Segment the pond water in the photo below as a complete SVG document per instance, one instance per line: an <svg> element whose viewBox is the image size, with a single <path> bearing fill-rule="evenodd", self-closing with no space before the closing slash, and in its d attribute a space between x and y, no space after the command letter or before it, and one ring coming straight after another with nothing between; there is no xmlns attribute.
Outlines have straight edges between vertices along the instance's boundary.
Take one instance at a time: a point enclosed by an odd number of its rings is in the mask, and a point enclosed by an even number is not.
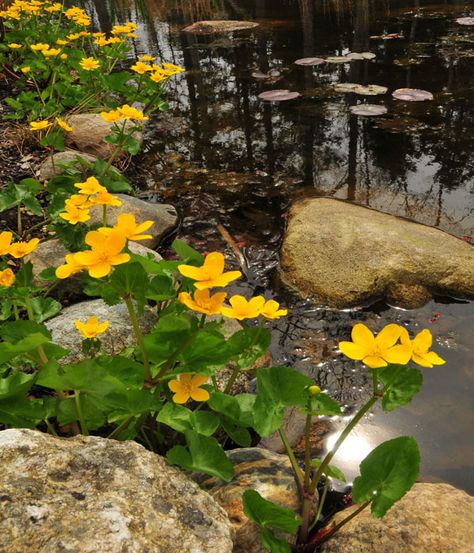
<svg viewBox="0 0 474 553"><path fill-rule="evenodd" d="M445 480L474 493L473 396L474 304L438 298L421 309L406 311L383 304L338 312L299 298L279 285L276 269L289 206L302 197L324 195L351 201L433 226L469 241L474 232L474 133L474 28L455 24L456 17L471 15L468 4L449 0L436 4L420 0L379 1L322 0L92 0L84 2L94 15L97 26L106 31L117 22L131 20L140 25L133 55L150 54L185 67L187 72L170 85L170 112L149 125L144 152L137 160L142 197L173 203L182 215L177 235L204 251L226 248L216 224L222 224L240 245L249 265L248 278L235 289L276 297L290 308L290 316L274 324L273 361L298 366L347 406L347 415L371 392L366 372L337 353L337 340L346 339L355 321L365 321L376 330L388 322L404 322L413 333L427 326L434 334L438 353L447 360L446 366L424 371L425 383L422 391L408 407L389 414L377 411L367 418L335 460L353 478L359 461L379 442L401 434L416 435L422 450L422 477L428 480ZM409 87L430 90L436 98L431 102L397 102L389 95L369 97L369 102L387 106L388 116L371 119L350 115L349 106L366 101L360 95L336 93L330 85L342 82L384 85L390 89ZM201 19L236 19L258 21L256 30L225 35L197 35L180 32L186 25ZM371 51L377 58L348 64L302 67L292 64L297 58L340 54ZM272 104L257 99L259 92L276 88L295 90L303 95L297 100ZM271 81L254 79L252 72L278 71ZM381 39L391 32L398 38Z"/></svg>

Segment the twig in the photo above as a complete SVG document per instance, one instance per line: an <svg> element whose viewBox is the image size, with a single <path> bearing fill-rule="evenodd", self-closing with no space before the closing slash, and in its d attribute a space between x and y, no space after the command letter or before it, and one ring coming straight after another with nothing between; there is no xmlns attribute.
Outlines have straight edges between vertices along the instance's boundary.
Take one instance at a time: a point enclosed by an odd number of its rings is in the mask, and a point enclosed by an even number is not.
<svg viewBox="0 0 474 553"><path fill-rule="evenodd" d="M217 224L217 229L223 238L232 250L240 265L245 276L248 276L249 270L247 260L235 241L230 234L221 224Z"/></svg>

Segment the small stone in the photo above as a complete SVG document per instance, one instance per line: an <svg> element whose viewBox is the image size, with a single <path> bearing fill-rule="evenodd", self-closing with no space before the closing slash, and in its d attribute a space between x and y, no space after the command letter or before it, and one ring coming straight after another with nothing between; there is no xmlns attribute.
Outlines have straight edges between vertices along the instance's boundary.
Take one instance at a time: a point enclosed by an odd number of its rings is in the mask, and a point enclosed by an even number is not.
<svg viewBox="0 0 474 553"><path fill-rule="evenodd" d="M467 553L473 551L474 535L474 497L448 484L434 483L417 483L403 498L394 505L382 519L374 519L370 512L370 507L363 511L339 530L336 535L321 546L321 553ZM338 523L356 509L357 505L336 514L329 524Z"/></svg>
<svg viewBox="0 0 474 553"><path fill-rule="evenodd" d="M232 553L232 527L224 510L181 471L168 465L164 459L132 441L121 442L92 436L60 439L35 431L23 429L13 429L0 432L0 487L3 498L0 522L0 552L23 553L27 551L42 553L68 552L73 553Z"/></svg>
<svg viewBox="0 0 474 553"><path fill-rule="evenodd" d="M39 180L43 182L49 180L54 177L64 173L64 169L59 166L61 164L67 164L75 162L74 167L78 169L84 168L78 160L78 156L90 163L95 163L96 157L86 153L73 150L64 150L66 151L56 153L46 158L40 166L38 176Z"/></svg>
<svg viewBox="0 0 474 553"><path fill-rule="evenodd" d="M81 114L75 114L68 117L67 122L73 129L67 136L67 141L68 145L74 145L79 151L91 154L100 158L107 159L111 156L115 149L113 145L104 141L104 138L111 133L114 124L106 122L98 113L85 113ZM134 133L134 138L141 144L143 141L143 133L139 131ZM127 121L125 129L136 126L136 122L131 121Z"/></svg>

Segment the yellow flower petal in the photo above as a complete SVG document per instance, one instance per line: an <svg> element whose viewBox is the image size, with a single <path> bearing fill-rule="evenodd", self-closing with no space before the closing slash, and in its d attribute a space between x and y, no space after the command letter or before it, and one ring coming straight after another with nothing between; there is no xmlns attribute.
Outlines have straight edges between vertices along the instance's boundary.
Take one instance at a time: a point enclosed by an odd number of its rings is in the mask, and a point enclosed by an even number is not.
<svg viewBox="0 0 474 553"><path fill-rule="evenodd" d="M372 369L386 367L387 363L380 357L371 355L366 357L362 360L364 364L370 368L374 368Z"/></svg>
<svg viewBox="0 0 474 553"><path fill-rule="evenodd" d="M375 344L381 349L385 349L390 348L395 345L399 338L401 333L400 326L396 324L388 324L380 331L375 339Z"/></svg>
<svg viewBox="0 0 474 553"><path fill-rule="evenodd" d="M389 363L394 364L406 365L409 361L411 357L412 353L412 347L405 345L397 345L388 349L384 355L385 360Z"/></svg>
<svg viewBox="0 0 474 553"><path fill-rule="evenodd" d="M418 333L415 337L413 341L413 347L418 353L422 351L427 352L431 348L432 344L432 334L427 328Z"/></svg>
<svg viewBox="0 0 474 553"><path fill-rule="evenodd" d="M361 323L357 323L353 328L351 333L352 341L357 344L370 349L374 347L375 343L375 338L372 332L368 327Z"/></svg>
<svg viewBox="0 0 474 553"><path fill-rule="evenodd" d="M205 401L209 400L210 396L207 390L200 388L194 388L193 390L192 388L190 395L193 400L202 402Z"/></svg>
<svg viewBox="0 0 474 553"><path fill-rule="evenodd" d="M425 355L425 359L433 365L442 365L446 363L446 361L439 356L439 355L434 352L429 352Z"/></svg>
<svg viewBox="0 0 474 553"><path fill-rule="evenodd" d="M417 364L423 367L428 368L432 368L433 364L427 359L426 358L426 354L424 355L419 355L415 353L413 353L412 358L413 361Z"/></svg>
<svg viewBox="0 0 474 553"><path fill-rule="evenodd" d="M178 391L178 392L174 394L172 399L174 403L181 404L185 404L188 400L190 398L190 394L188 392L184 391Z"/></svg>
<svg viewBox="0 0 474 553"><path fill-rule="evenodd" d="M367 349L357 344L352 343L354 342L343 341L338 344L339 348L345 356L351 359L356 360L361 360L366 357L368 353Z"/></svg>

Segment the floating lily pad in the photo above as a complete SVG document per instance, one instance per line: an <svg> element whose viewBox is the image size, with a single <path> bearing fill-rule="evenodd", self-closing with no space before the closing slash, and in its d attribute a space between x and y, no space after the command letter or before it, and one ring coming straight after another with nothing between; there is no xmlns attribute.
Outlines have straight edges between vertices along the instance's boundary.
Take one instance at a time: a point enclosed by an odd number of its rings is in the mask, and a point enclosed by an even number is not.
<svg viewBox="0 0 474 553"><path fill-rule="evenodd" d="M224 33L252 29L260 25L258 23L249 21L229 20L207 20L205 21L198 21L182 30L185 32L201 34Z"/></svg>
<svg viewBox="0 0 474 553"><path fill-rule="evenodd" d="M270 70L269 72L265 73L258 71L252 72L251 76L256 79L262 80L275 79L281 76L281 72L277 70Z"/></svg>
<svg viewBox="0 0 474 553"><path fill-rule="evenodd" d="M387 109L385 106L372 104L359 104L361 105L351 106L349 109L352 114L364 116L378 116L383 115L387 113Z"/></svg>
<svg viewBox="0 0 474 553"><path fill-rule="evenodd" d="M257 98L268 101L285 101L295 99L300 97L300 93L292 91L280 89L281 90L276 90L266 91L259 94Z"/></svg>
<svg viewBox="0 0 474 553"><path fill-rule="evenodd" d="M406 101L422 101L433 100L433 94L430 92L425 90L408 88L403 88L393 91L392 96L396 99Z"/></svg>
<svg viewBox="0 0 474 553"><path fill-rule="evenodd" d="M356 53L358 52L352 52L347 54L343 57L354 60L364 60L373 59L377 56L373 53L369 52Z"/></svg>
<svg viewBox="0 0 474 553"><path fill-rule="evenodd" d="M423 61L422 59L414 58L398 58L400 59L395 59L393 63L399 66L404 67L412 65L420 65Z"/></svg>
<svg viewBox="0 0 474 553"><path fill-rule="evenodd" d="M462 17L456 19L455 22L461 25L474 25L474 17Z"/></svg>
<svg viewBox="0 0 474 553"><path fill-rule="evenodd" d="M361 95L374 95L385 94L388 89L382 86L371 84L366 86L354 83L340 83L335 85L334 84L334 89L339 92L350 92Z"/></svg>
<svg viewBox="0 0 474 553"><path fill-rule="evenodd" d="M326 60L322 59L324 58L315 57L309 57L305 58L302 58L298 59L294 62L296 65L307 66L314 66L319 65L325 63Z"/></svg>
<svg viewBox="0 0 474 553"><path fill-rule="evenodd" d="M350 63L351 61L351 59L346 57L347 56L329 56L331 57L327 57L325 61L328 63L340 64L345 63Z"/></svg>
<svg viewBox="0 0 474 553"><path fill-rule="evenodd" d="M397 33L389 33L387 34L371 36L370 35L370 39L374 39L389 40L404 38L403 34Z"/></svg>

